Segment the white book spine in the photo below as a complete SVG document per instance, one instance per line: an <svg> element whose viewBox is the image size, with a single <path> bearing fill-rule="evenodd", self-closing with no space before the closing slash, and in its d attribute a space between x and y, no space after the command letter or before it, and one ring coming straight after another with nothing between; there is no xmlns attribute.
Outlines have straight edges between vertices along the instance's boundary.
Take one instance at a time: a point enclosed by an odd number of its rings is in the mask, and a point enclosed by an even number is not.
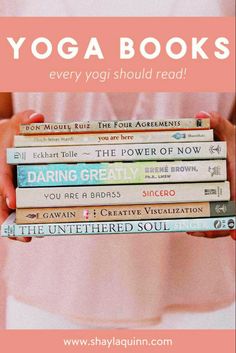
<svg viewBox="0 0 236 353"><path fill-rule="evenodd" d="M17 208L46 207L58 207L100 205L135 204L174 203L182 202L227 201L230 199L230 191L229 182L224 182L167 184L123 185L110 186L68 187L38 188L16 188L17 202Z"/></svg>
<svg viewBox="0 0 236 353"><path fill-rule="evenodd" d="M7 162L10 164L32 164L55 163L97 162L106 161L161 160L180 160L203 159L221 159L226 158L226 142L196 142L194 143L170 143L164 144L160 143L152 144L127 144L112 146L114 145L92 146L70 146L23 148L11 148L7 149Z"/></svg>
<svg viewBox="0 0 236 353"><path fill-rule="evenodd" d="M102 133L84 134L74 134L52 135L35 135L31 136L17 135L14 138L14 147L26 147L49 146L95 145L114 144L152 143L185 142L192 142L213 141L213 129L208 130L192 130L170 131L165 131L151 132L153 131L135 132Z"/></svg>
<svg viewBox="0 0 236 353"><path fill-rule="evenodd" d="M147 131L158 130L170 130L193 129L210 129L210 120L207 118L202 119L190 118L186 118L182 119L168 119L146 120L129 120L101 121L85 121L65 123L45 123L23 124L20 127L20 134L47 134L70 133L102 132L121 131L142 131L149 130Z"/></svg>

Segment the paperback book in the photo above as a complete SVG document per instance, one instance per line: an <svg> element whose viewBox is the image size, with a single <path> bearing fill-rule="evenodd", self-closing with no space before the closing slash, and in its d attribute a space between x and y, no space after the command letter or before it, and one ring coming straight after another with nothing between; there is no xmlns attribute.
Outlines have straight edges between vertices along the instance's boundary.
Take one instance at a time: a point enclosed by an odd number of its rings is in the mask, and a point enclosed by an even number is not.
<svg viewBox="0 0 236 353"><path fill-rule="evenodd" d="M38 135L30 135L26 136L22 135L16 135L14 138L14 147L26 147L49 146L93 145L114 144L152 143L183 142L213 141L213 129L208 130L191 130L169 131L152 131L132 132L94 133L82 134Z"/></svg>
<svg viewBox="0 0 236 353"><path fill-rule="evenodd" d="M5 237L14 236L28 236L32 237L43 236L61 236L80 235L84 236L87 235L110 234L114 234L163 233L194 231L230 230L235 229L235 217L198 218L189 220L190 219L160 220L136 221L97 222L65 223L23 225L15 223L15 214L13 214L4 222L1 228L1 236Z"/></svg>
<svg viewBox="0 0 236 353"><path fill-rule="evenodd" d="M16 188L17 208L48 207L86 206L95 205L108 205L131 204L143 204L192 202L213 201L230 201L230 192L229 181L224 182L194 183L162 184L126 185L98 186L61 187L39 188L34 188L33 192L31 188Z"/></svg>
<svg viewBox="0 0 236 353"><path fill-rule="evenodd" d="M57 223L93 221L134 220L157 219L196 218L226 216L234 216L236 213L235 206L235 202L231 201L226 202L210 202L167 204L122 205L116 206L72 207L50 208L16 209L16 224Z"/></svg>
<svg viewBox="0 0 236 353"><path fill-rule="evenodd" d="M137 144L126 144L114 146L112 145L106 145L98 146L94 145L86 146L60 146L56 147L14 148L7 148L7 163L12 164L33 164L56 163L96 162L115 161L128 161L151 160L178 160L211 159L225 159L227 150L226 142L197 142L187 143L175 143Z"/></svg>
<svg viewBox="0 0 236 353"><path fill-rule="evenodd" d="M206 160L202 161L186 161L154 162L134 162L96 163L62 164L34 165L24 166L17 166L17 175L18 187L37 187L60 186L93 185L129 184L152 183L183 182L206 181L223 181L227 179L226 170L226 160Z"/></svg>
<svg viewBox="0 0 236 353"><path fill-rule="evenodd" d="M179 119L174 119L168 118L170 119L144 120L139 120L133 121L129 120L101 121L86 121L66 123L45 123L23 124L20 127L20 134L35 134L37 135L42 134L75 133L100 132L123 131L143 131L148 130L150 131L155 130L171 130L194 129L210 129L210 121L208 118L200 119L191 118Z"/></svg>

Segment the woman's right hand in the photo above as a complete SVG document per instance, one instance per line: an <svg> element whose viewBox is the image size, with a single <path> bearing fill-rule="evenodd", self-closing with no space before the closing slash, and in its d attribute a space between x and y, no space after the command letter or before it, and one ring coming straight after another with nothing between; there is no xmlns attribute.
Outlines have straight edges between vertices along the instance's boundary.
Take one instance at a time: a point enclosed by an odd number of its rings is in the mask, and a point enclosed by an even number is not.
<svg viewBox="0 0 236 353"><path fill-rule="evenodd" d="M14 184L13 179L13 166L6 164L6 149L13 146L14 136L19 133L19 125L22 124L39 123L44 122L44 115L36 113L32 110L28 110L23 112L15 114L11 119L6 119L0 120L0 224L2 224L8 216L16 207L16 196ZM9 237L12 239L21 241L28 242L32 239L29 237Z"/></svg>

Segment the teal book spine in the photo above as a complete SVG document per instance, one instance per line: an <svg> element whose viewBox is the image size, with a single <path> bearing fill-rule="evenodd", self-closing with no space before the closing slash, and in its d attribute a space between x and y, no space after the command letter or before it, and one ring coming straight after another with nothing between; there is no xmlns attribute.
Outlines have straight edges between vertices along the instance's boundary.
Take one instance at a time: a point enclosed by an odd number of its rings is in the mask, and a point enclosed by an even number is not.
<svg viewBox="0 0 236 353"><path fill-rule="evenodd" d="M28 236L32 237L43 236L58 236L81 235L83 236L88 235L111 234L132 234L165 233L203 231L226 230L231 230L235 229L235 217L200 218L192 219L157 220L127 221L103 222L90 222L68 223L41 224L25 225L15 224L15 214L12 214L3 224L1 228L1 236L5 237L12 236Z"/></svg>
<svg viewBox="0 0 236 353"><path fill-rule="evenodd" d="M17 173L18 187L22 188L35 187L73 186L86 185L101 185L124 184L159 183L180 182L215 181L222 181L226 180L226 160L210 160L205 161L181 161L159 162L103 163L89 163L67 164L60 164L17 166Z"/></svg>

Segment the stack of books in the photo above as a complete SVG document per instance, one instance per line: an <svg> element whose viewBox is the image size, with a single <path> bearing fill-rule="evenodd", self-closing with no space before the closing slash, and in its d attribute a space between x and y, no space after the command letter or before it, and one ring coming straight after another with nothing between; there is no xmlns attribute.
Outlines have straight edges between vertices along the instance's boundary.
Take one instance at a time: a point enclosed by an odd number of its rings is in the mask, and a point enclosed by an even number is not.
<svg viewBox="0 0 236 353"><path fill-rule="evenodd" d="M215 141L209 119L180 119L129 121L102 121L63 123L43 123L20 126L20 135L15 136L14 147L7 150L7 163L17 166L17 205L16 214L11 214L1 228L1 236L54 236L67 235L151 233L221 230L235 229L235 203L230 200L230 186L227 177L226 163L227 147L224 141Z"/></svg>

